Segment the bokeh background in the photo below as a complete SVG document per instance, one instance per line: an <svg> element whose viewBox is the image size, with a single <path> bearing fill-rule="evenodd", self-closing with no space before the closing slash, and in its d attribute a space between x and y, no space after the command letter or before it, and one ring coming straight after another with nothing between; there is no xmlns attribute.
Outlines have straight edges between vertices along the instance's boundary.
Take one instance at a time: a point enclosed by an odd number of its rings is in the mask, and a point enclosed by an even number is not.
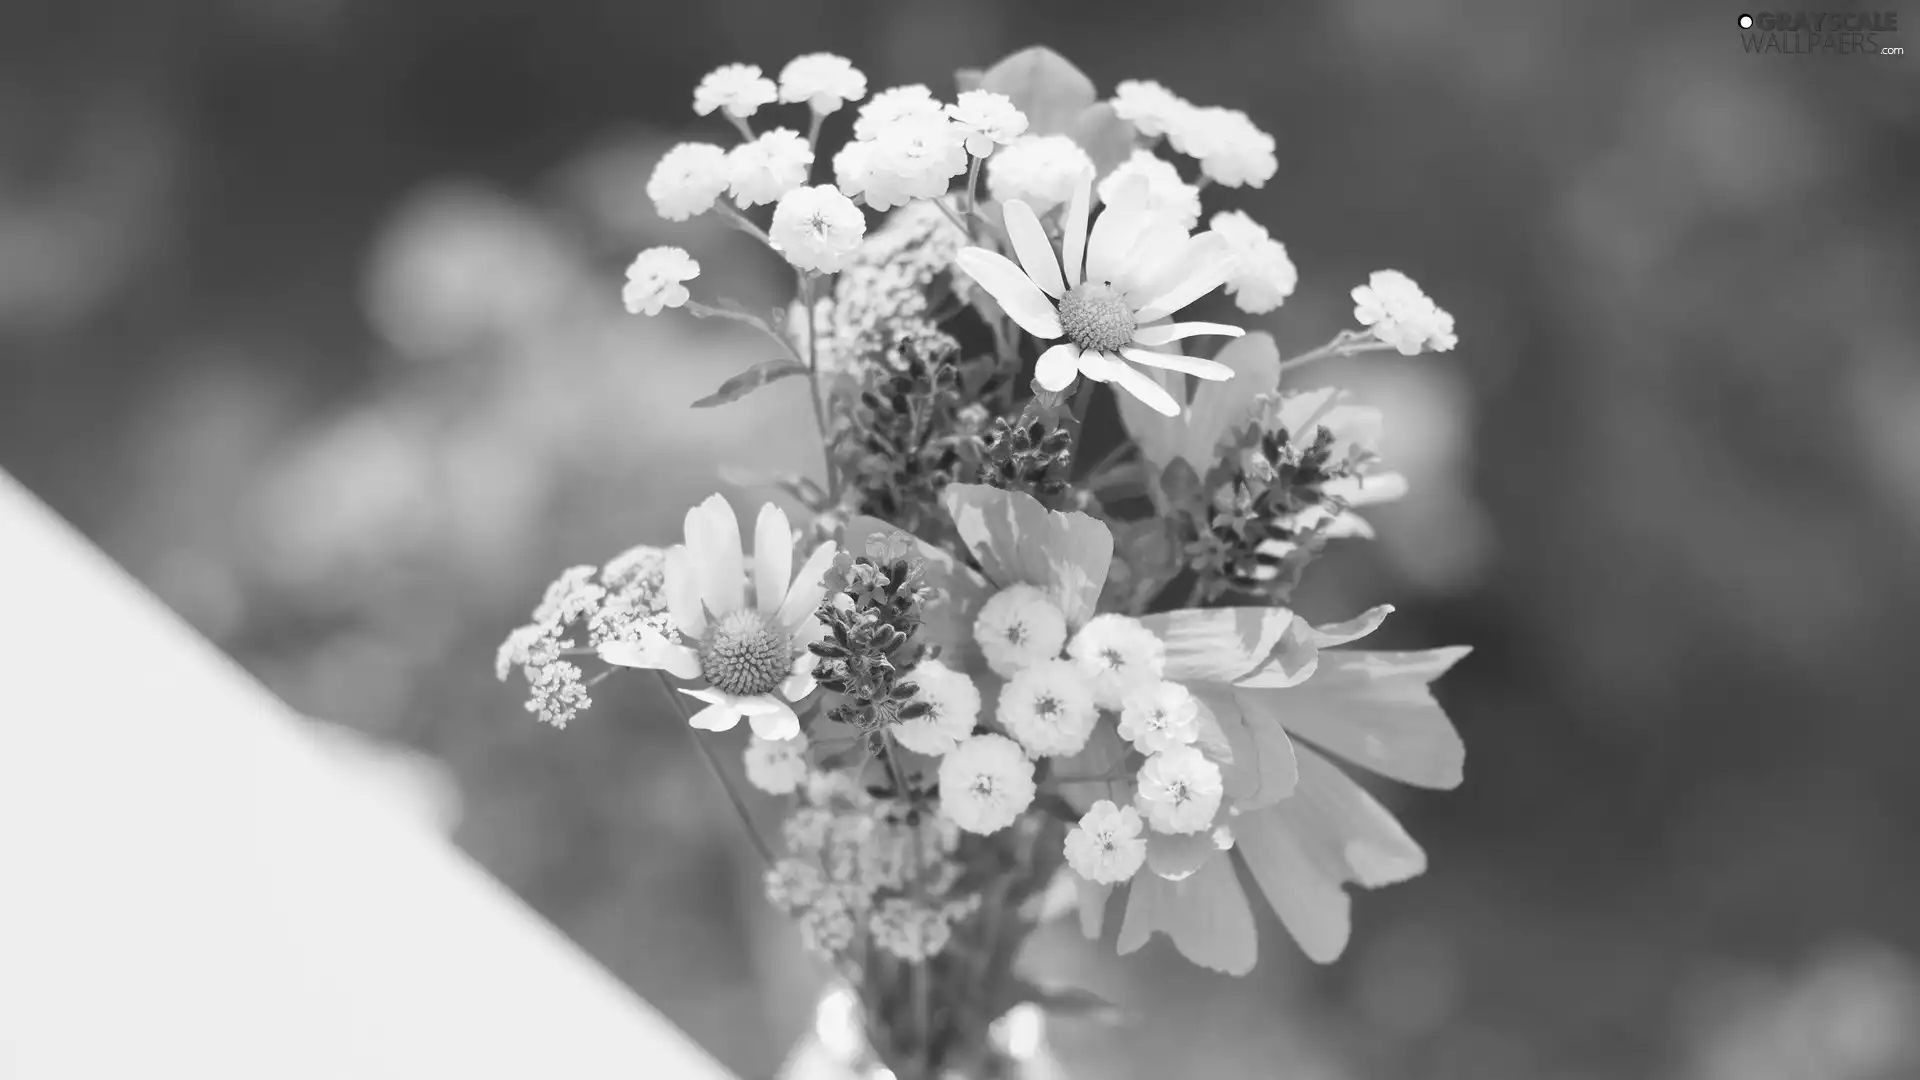
<svg viewBox="0 0 1920 1080"><path fill-rule="evenodd" d="M1153 77L1195 101L1242 107L1279 140L1281 172L1265 189L1208 205L1245 207L1288 244L1304 283L1283 309L1253 321L1298 353L1348 324L1348 288L1384 265L1408 271L1459 318L1457 353L1316 370L1388 409L1388 455L1415 477L1415 496L1376 516L1383 538L1325 559L1301 603L1321 617L1395 601L1387 645L1475 644L1440 691L1471 749L1463 790L1389 797L1432 856L1426 877L1360 900L1355 944L1337 967L1313 968L1268 917L1261 966L1245 981L1186 968L1162 940L1123 962L1062 935L1035 946L1038 968L1100 988L1144 1018L1125 1032L1055 1026L1077 1075L1504 1080L1885 1080L1920 1075L1920 714L1913 614L1920 597L1920 58L1744 56L1732 6L1368 0L1342 4L647 0L3 0L0 4L0 462L300 710L439 763L458 794L457 841L743 1076L767 1076L804 1025L817 975L758 897L755 862L723 800L649 690L603 685L597 708L564 733L540 727L491 676L492 651L558 569L670 537L685 504L721 485L718 468L813 460L804 390L787 382L717 414L685 408L761 349L739 328L619 312L619 269L639 246L679 242L747 301L779 300L783 276L737 233L657 221L641 189L655 156L679 137L726 138L689 111L691 85L711 66L826 49L849 55L879 85L921 81L950 94L952 71L1045 41L1098 81Z"/></svg>

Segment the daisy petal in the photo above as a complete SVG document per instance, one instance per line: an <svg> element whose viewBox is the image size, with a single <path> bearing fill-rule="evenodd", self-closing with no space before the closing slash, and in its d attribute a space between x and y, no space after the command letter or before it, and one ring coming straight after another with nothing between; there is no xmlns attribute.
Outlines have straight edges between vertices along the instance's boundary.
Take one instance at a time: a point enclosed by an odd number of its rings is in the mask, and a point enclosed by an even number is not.
<svg viewBox="0 0 1920 1080"><path fill-rule="evenodd" d="M1119 361L1110 354L1088 350L1083 352L1079 360L1080 374L1091 380L1104 383L1110 381L1110 367Z"/></svg>
<svg viewBox="0 0 1920 1080"><path fill-rule="evenodd" d="M1146 349L1126 348L1121 350L1123 357L1133 363L1175 371L1214 381L1222 381L1233 377L1233 369L1214 360L1154 352Z"/></svg>
<svg viewBox="0 0 1920 1080"><path fill-rule="evenodd" d="M1106 364L1110 379L1156 412L1169 417L1178 415L1180 406L1168 391L1152 379L1122 360L1111 360Z"/></svg>
<svg viewBox="0 0 1920 1080"><path fill-rule="evenodd" d="M1066 213L1062 251L1065 284L1070 290L1081 282L1087 240L1093 175L1087 172L1076 186Z"/></svg>
<svg viewBox="0 0 1920 1080"><path fill-rule="evenodd" d="M1174 220L1151 219L1117 266L1113 284L1129 304L1138 308L1176 282L1183 272L1191 243L1187 230Z"/></svg>
<svg viewBox="0 0 1920 1080"><path fill-rule="evenodd" d="M1189 244L1178 280L1150 301L1135 314L1139 322L1153 322L1172 314L1224 283L1233 266L1234 256L1224 237L1210 231L1193 237Z"/></svg>
<svg viewBox="0 0 1920 1080"><path fill-rule="evenodd" d="M778 611L788 591L792 568L793 538L787 517L777 505L768 503L763 505L756 522L754 548L754 580L757 609L764 615L772 616Z"/></svg>
<svg viewBox="0 0 1920 1080"><path fill-rule="evenodd" d="M1003 205L1003 221L1020 264L1032 281L1049 296L1058 299L1064 295L1065 290L1053 250L1037 217L1025 202L1013 198Z"/></svg>
<svg viewBox="0 0 1920 1080"><path fill-rule="evenodd" d="M701 667L697 653L688 647L672 643L658 632L642 626L637 640L610 642L599 647L598 654L603 661L614 665L648 669L664 670L680 679L695 679L701 674Z"/></svg>
<svg viewBox="0 0 1920 1080"><path fill-rule="evenodd" d="M783 740L790 739L800 734L800 726L797 716L789 706L774 699L767 699L775 708L759 711L749 715L749 723L755 735L765 740Z"/></svg>
<svg viewBox="0 0 1920 1080"><path fill-rule="evenodd" d="M1107 204L1093 225L1089 236L1086 260L1086 280L1105 283L1114 281L1122 268L1124 257L1137 241L1150 222L1143 187L1138 198L1132 197L1132 191L1123 189L1116 200Z"/></svg>
<svg viewBox="0 0 1920 1080"><path fill-rule="evenodd" d="M797 702L803 700L813 692L817 685L812 672L810 655L803 653L796 661L793 671L780 685L780 694L789 701Z"/></svg>
<svg viewBox="0 0 1920 1080"><path fill-rule="evenodd" d="M1246 332L1241 328L1225 324L1202 322L1166 323L1139 328L1134 335L1134 344L1146 346L1157 346L1194 336L1209 335L1240 337Z"/></svg>
<svg viewBox="0 0 1920 1080"><path fill-rule="evenodd" d="M1036 363L1035 378L1044 389L1056 392L1066 389L1073 381L1081 360L1082 349L1072 342L1062 342L1045 350Z"/></svg>
<svg viewBox="0 0 1920 1080"><path fill-rule="evenodd" d="M722 496L715 494L687 512L684 525L687 551L702 598L710 615L723 616L744 608L746 579L740 531L734 511Z"/></svg>
<svg viewBox="0 0 1920 1080"><path fill-rule="evenodd" d="M813 615L825 594L824 574L837 553L837 545L830 541L815 550L794 577L791 587L779 609L776 618L781 627L791 633L797 632Z"/></svg>
<svg viewBox="0 0 1920 1080"><path fill-rule="evenodd" d="M1063 332L1056 309L1041 289L1015 264L1001 255L981 248L969 247L956 254L955 262L999 303L1012 319L1035 338L1051 340L1061 337Z"/></svg>
<svg viewBox="0 0 1920 1080"><path fill-rule="evenodd" d="M737 725L743 714L738 702L717 691L710 690L700 691L683 689L681 692L700 700L710 702L709 706L689 718L690 726L699 730L716 731L727 731Z"/></svg>
<svg viewBox="0 0 1920 1080"><path fill-rule="evenodd" d="M666 599L670 616L682 635L691 638L700 638L706 634L707 622L700 589L691 558L684 545L673 545L665 554L663 570Z"/></svg>

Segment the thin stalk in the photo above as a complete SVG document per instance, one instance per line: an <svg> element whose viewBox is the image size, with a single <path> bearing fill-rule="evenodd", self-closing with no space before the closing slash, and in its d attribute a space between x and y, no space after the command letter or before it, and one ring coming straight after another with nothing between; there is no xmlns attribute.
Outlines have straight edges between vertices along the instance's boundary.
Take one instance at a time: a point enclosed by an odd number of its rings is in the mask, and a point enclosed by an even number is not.
<svg viewBox="0 0 1920 1080"><path fill-rule="evenodd" d="M1332 340L1325 345L1283 362L1281 366L1282 374L1321 360L1336 357L1391 350L1393 347L1372 337L1370 333L1343 330Z"/></svg>
<svg viewBox="0 0 1920 1080"><path fill-rule="evenodd" d="M975 237L974 225L977 211L977 184L982 162L980 157L971 157L965 193L965 204L966 232L970 238Z"/></svg>
<svg viewBox="0 0 1920 1080"><path fill-rule="evenodd" d="M805 362L808 374L809 394L817 430L821 441L824 465L827 478L829 499L835 507L839 506L841 490L840 478L833 459L832 440L823 402L817 360L817 322L814 292L815 276L805 271L797 271L798 289L805 317L807 346Z"/></svg>
<svg viewBox="0 0 1920 1080"><path fill-rule="evenodd" d="M734 126L746 142L753 142L755 137L749 125L744 118L736 116L730 111L724 108L720 110Z"/></svg>
<svg viewBox="0 0 1920 1080"><path fill-rule="evenodd" d="M770 867L775 861L775 857L770 847L761 836L743 799L725 773L713 751L689 724L687 730L710 770L726 794L745 830L764 863ZM668 681L664 672L659 672L661 684L683 722L689 721L691 715L682 703L683 696Z"/></svg>

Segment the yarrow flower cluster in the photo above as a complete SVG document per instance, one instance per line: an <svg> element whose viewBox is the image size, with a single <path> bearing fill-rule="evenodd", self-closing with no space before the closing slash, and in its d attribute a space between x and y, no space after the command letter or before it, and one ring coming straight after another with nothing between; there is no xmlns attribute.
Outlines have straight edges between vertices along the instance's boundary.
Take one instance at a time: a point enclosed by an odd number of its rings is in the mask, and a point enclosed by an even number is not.
<svg viewBox="0 0 1920 1080"><path fill-rule="evenodd" d="M1275 140L1237 108L1195 105L1154 81L1124 80L1105 101L1088 77L1049 49L1032 49L958 79L951 95L925 84L873 88L846 58L819 52L790 60L774 80L749 63L716 68L693 91L694 113L732 137L668 149L645 185L660 218L678 223L709 214L757 240L792 271L792 297L765 308L691 295L701 266L682 246L643 250L629 267L622 301L636 315L678 308L763 335L774 352L693 404L718 408L776 382L807 395L824 467L763 478L779 495L744 523L718 494L687 511L678 542L566 570L498 650L496 673L525 677L530 712L560 728L593 703L588 688L616 674L653 671L703 752L725 739L749 786L789 804L765 879L767 898L862 997L875 1061L901 1075L941 1075L990 1058L988 1026L1025 989L1012 977L1015 955L1064 894L1096 937L1111 899L1123 901L1117 948L1130 954L1157 932L1198 965L1243 975L1258 955L1253 901L1269 906L1308 957L1331 962L1350 936L1349 886L1380 887L1423 872L1425 852L1335 759L1411 785L1457 786L1465 750L1429 688L1466 650L1386 652L1350 647L1380 626L1390 607L1320 626L1287 608L1293 588L1330 540L1372 536L1361 509L1403 495L1408 482L1380 462L1384 417L1334 388L1296 391L1291 373L1325 357L1454 349L1454 320L1403 274L1381 270L1353 292L1358 328L1283 362L1271 335L1215 320L1230 302L1248 316L1275 312L1302 284L1284 244L1231 199L1281 178ZM1095 397L1112 397L1124 443L1083 455L1082 436Z"/></svg>

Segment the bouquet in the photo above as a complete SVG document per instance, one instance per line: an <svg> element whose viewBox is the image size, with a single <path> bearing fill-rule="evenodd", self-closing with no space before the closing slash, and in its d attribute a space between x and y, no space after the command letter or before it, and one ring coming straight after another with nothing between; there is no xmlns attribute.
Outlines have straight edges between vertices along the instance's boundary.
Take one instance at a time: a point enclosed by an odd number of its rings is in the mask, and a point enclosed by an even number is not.
<svg viewBox="0 0 1920 1080"><path fill-rule="evenodd" d="M1378 455L1381 415L1334 389L1288 389L1295 371L1327 356L1451 350L1454 321L1403 274L1382 270L1353 291L1357 328L1284 362L1270 336L1189 316L1216 289L1252 315L1278 308L1297 283L1286 249L1243 212L1221 210L1198 232L1204 195L1264 183L1275 174L1274 141L1237 110L1193 105L1153 82L1121 82L1110 99L1058 54L1036 47L960 77L952 102L917 84L872 93L848 60L820 53L792 60L774 81L747 64L718 68L694 90L694 111L733 126L736 144L682 143L664 154L646 189L664 219L712 214L760 241L795 273L795 299L778 311L692 299L698 261L675 246L643 251L627 273L628 310L734 320L771 340L781 355L729 377L695 407L718 408L776 380L805 379L824 455L823 477L770 477L777 494L745 526L719 494L686 512L682 542L566 570L498 653L498 673L524 672L533 713L560 728L588 707L592 683L618 671L651 671L663 682L766 859L765 891L857 1001L863 1066L905 1079L1005 1075L1021 1054L994 1026L1017 1010L1085 1008L1088 995L1034 981L1017 966L1022 944L1047 918L1067 916L1127 954L1161 933L1194 964L1242 975L1256 962L1254 903L1268 904L1310 959L1332 962L1349 940L1349 884L1378 887L1422 873L1424 852L1336 759L1415 786L1458 785L1464 748L1428 688L1466 649L1390 652L1351 647L1382 624L1389 606L1318 624L1288 606L1301 575L1331 541L1372 535L1361 510L1407 489ZM776 844L761 839L717 756L740 753L747 782L791 801ZM1110 396L1125 436L1097 454L1085 435L1090 407ZM863 101L821 184L823 121ZM805 132L764 122L777 107L805 113ZM747 722L744 749L723 736Z"/></svg>

